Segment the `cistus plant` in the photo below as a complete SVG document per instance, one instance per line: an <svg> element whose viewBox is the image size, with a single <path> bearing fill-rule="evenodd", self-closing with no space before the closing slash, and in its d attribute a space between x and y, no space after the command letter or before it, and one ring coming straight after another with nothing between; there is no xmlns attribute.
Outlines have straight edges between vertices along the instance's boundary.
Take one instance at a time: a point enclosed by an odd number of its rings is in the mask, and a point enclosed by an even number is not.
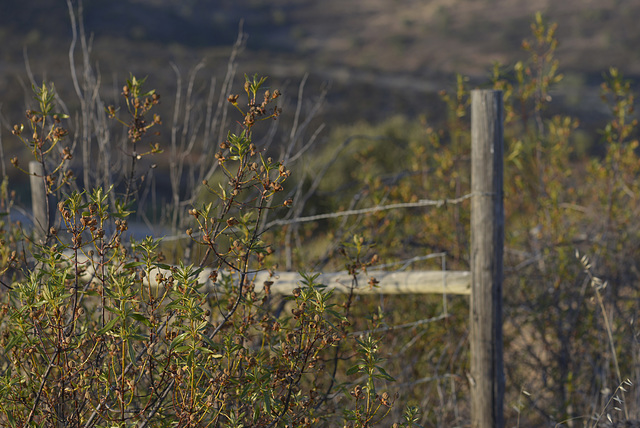
<svg viewBox="0 0 640 428"><path fill-rule="evenodd" d="M9 255L1 274L7 288L0 311L0 422L1 426L90 427L311 426L332 425L343 417L330 406L337 401L348 407L348 372L338 382L336 346L348 339L348 304L336 305L334 295L312 275L303 274L300 286L284 299L273 296L269 289L277 278L256 284L256 273L272 267L267 263L274 250L263 238L259 226L265 211L289 206L294 202L279 196L290 173L283 163L274 160L252 141L253 130L261 121L278 119L280 91L264 89L265 78L245 76L246 105L237 94L227 99L243 115L237 132L229 132L214 157L226 179L214 184L203 181L209 200L189 209L193 225L187 232L202 257L196 265L185 259L171 266L161 252L161 240L148 236L140 241L128 236L128 216L135 211L139 176L135 169L142 157L162 151L155 143L143 154L138 149L150 127L162 124L158 115L147 121L160 96L142 89L144 81L131 76L121 92L129 119L119 118L117 107L107 107L108 114L127 127L130 164L123 179L108 188L76 189L68 172L56 179L47 179L64 168L57 166L45 175L50 191L59 190L59 224L50 226L46 243L27 246L22 255ZM367 405L363 409L361 396L355 396L354 411L345 413L352 426L366 427L383 418L392 404L387 394L377 395L374 380L392 380L379 363L374 339L363 339L354 345L360 357L356 372L366 374ZM24 140L33 150L33 157L47 166L54 147L65 135L54 111L53 87L36 88L41 111L28 113L34 140ZM70 150L63 148L60 165L73 156ZM22 138L24 127L16 126L15 133Z"/></svg>

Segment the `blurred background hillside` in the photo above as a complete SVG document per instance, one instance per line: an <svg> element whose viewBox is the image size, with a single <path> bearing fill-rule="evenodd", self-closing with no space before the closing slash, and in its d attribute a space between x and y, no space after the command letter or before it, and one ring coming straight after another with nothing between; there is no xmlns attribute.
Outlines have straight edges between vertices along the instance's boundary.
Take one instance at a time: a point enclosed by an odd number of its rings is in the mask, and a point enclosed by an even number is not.
<svg viewBox="0 0 640 428"><path fill-rule="evenodd" d="M454 83L453 73L460 73L481 80L487 76L494 61L509 64L524 56L520 48L522 39L528 35L533 14L540 10L547 20L559 23L559 56L566 78L559 89L564 103L579 111L591 89L600 84L602 72L614 65L630 78L640 74L640 51L636 48L640 35L640 4L631 0L569 0L560 2L545 0L353 0L347 3L340 0L307 1L301 0L117 0L91 0L84 3L85 30L93 36L93 60L99 67L105 83L117 75L121 80L131 72L138 75L154 75L151 83L166 95L174 78L170 61L186 70L204 57L213 69L224 70L228 53L236 37L239 22L244 19L244 29L249 37L247 47L240 60L239 73L258 73L282 80L299 81L306 72L315 83L332 82L329 109L333 120L376 119L391 112L413 114L429 113L431 94ZM68 12L65 2L4 0L0 5L0 90L4 114L23 102L23 90L18 82L25 81L24 49L28 54L35 78L52 80L62 88L68 71L68 51L71 35Z"/></svg>
<svg viewBox="0 0 640 428"><path fill-rule="evenodd" d="M569 0L560 2L545 0L353 0L347 3L340 0L307 1L301 0L117 0L91 0L83 3L84 26L91 44L90 64L97 72L106 103L116 103L121 86L130 73L139 77L150 76L147 86L156 89L164 97L161 112L165 120L171 117L177 77L171 65L175 64L184 78L203 59L206 65L199 73L203 83L195 89L203 93L205 84L215 75L219 89L241 21L248 37L245 50L239 54L235 88L240 87L243 73L267 75L271 86L282 90L295 103L299 84L308 72L304 97L310 105L327 88L327 98L315 120L328 125L321 137L327 139L331 128L360 121L375 123L399 114L438 126L444 110L437 92L455 87L456 72L469 77L471 86L488 83L492 65L498 62L508 66L527 56L520 44L531 33L530 24L536 11L541 11L546 20L558 23L560 71L565 78L552 89L553 101L550 107L578 117L589 140L580 144L597 154L597 134L592 133L607 120L598 97L603 72L613 65L632 80L640 74L640 52L636 47L640 36L640 3L629 0ZM31 98L29 72L37 83L52 81L71 112L78 104L69 70L69 47L73 36L66 2L6 0L0 3L0 105L5 151L19 150L20 144L7 132L13 125L24 121L24 111ZM74 53L78 68L83 62L79 42ZM284 128L294 112L294 106L285 109Z"/></svg>

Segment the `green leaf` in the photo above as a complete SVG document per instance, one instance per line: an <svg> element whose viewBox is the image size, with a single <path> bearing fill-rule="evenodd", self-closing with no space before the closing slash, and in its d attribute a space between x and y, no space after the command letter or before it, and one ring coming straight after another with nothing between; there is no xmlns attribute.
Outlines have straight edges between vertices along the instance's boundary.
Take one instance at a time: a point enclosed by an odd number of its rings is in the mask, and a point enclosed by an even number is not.
<svg viewBox="0 0 640 428"><path fill-rule="evenodd" d="M130 334L128 337L131 339L133 339L139 341L144 341L148 340L149 337L146 335L135 333L134 334Z"/></svg>
<svg viewBox="0 0 640 428"><path fill-rule="evenodd" d="M346 373L348 375L352 375L360 372L361 366L360 364L357 364L348 369Z"/></svg>
<svg viewBox="0 0 640 428"><path fill-rule="evenodd" d="M13 335L8 343L5 348L5 354L6 354L19 342L20 336L21 335Z"/></svg>
<svg viewBox="0 0 640 428"><path fill-rule="evenodd" d="M263 396L264 406L265 409L267 414L270 414L271 412L271 398L268 390L263 392Z"/></svg>
<svg viewBox="0 0 640 428"><path fill-rule="evenodd" d="M108 311L117 315L121 314L120 313L120 311L116 308L106 305L105 305L104 309Z"/></svg>
<svg viewBox="0 0 640 428"><path fill-rule="evenodd" d="M131 363L135 363L137 355L136 354L135 350L131 341L128 341L127 343L127 347L129 356Z"/></svg>
<svg viewBox="0 0 640 428"><path fill-rule="evenodd" d="M201 335L201 339L208 345L212 348L216 348L217 347L215 343L206 335L202 334L204 335Z"/></svg>
<svg viewBox="0 0 640 428"><path fill-rule="evenodd" d="M150 322L144 315L138 313L134 313L130 315L131 317L132 318L143 323L144 324L149 327L151 327L151 323Z"/></svg>
<svg viewBox="0 0 640 428"><path fill-rule="evenodd" d="M379 372L379 374L375 375L374 376L378 378L382 378L389 381L395 381L395 379L386 372L385 369L379 366L375 366L376 368Z"/></svg>
<svg viewBox="0 0 640 428"><path fill-rule="evenodd" d="M131 262L126 264L122 267L125 269L128 269L140 266L143 266L147 264L143 262Z"/></svg>
<svg viewBox="0 0 640 428"><path fill-rule="evenodd" d="M207 321L202 321L196 328L196 330L201 331L206 328L209 324ZM199 312L202 313L202 312L203 311Z"/></svg>
<svg viewBox="0 0 640 428"><path fill-rule="evenodd" d="M181 344L186 338L189 334L189 332L186 332L179 335L175 338L173 340L169 348L171 350L175 347Z"/></svg>
<svg viewBox="0 0 640 428"><path fill-rule="evenodd" d="M326 309L325 312L339 319L343 319L344 318L342 315L335 311L331 309Z"/></svg>
<svg viewBox="0 0 640 428"><path fill-rule="evenodd" d="M175 300L171 302L165 307L166 312L167 311L179 309L184 310L189 309L183 304L182 300Z"/></svg>
<svg viewBox="0 0 640 428"><path fill-rule="evenodd" d="M110 287L105 286L103 289L106 295L111 298L116 299L119 297L119 296L112 291Z"/></svg>
<svg viewBox="0 0 640 428"><path fill-rule="evenodd" d="M197 347L196 349L202 353L204 354L208 354L209 356L213 358L218 359L223 357L223 355L218 353L219 354L214 353L214 351L208 348L204 347Z"/></svg>
<svg viewBox="0 0 640 428"><path fill-rule="evenodd" d="M113 328L117 322L118 320L118 318L114 318L108 322L103 328L99 330L96 334L98 336L102 335Z"/></svg>

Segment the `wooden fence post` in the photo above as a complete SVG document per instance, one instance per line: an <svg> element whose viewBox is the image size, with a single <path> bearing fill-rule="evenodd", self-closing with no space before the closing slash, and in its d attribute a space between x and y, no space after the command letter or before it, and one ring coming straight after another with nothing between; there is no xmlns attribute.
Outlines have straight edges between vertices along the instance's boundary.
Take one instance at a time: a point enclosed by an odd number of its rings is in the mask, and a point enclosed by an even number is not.
<svg viewBox="0 0 640 428"><path fill-rule="evenodd" d="M34 235L37 243L44 240L48 234L49 228L53 225L56 211L56 199L54 195L47 195L45 185L43 179L44 171L41 163L37 161L30 161L29 164L32 210L34 225Z"/></svg>
<svg viewBox="0 0 640 428"><path fill-rule="evenodd" d="M46 237L46 230L48 226L48 217L45 186L42 178L44 171L41 163L36 161L29 161L29 167L32 207L34 234L37 242Z"/></svg>
<svg viewBox="0 0 640 428"><path fill-rule="evenodd" d="M472 90L471 95L472 180L471 227L471 264L470 331L471 362L470 367L471 416L473 428L504 428L503 402L504 390L502 319L502 287L504 230L503 186L503 100L501 91L487 90Z"/></svg>

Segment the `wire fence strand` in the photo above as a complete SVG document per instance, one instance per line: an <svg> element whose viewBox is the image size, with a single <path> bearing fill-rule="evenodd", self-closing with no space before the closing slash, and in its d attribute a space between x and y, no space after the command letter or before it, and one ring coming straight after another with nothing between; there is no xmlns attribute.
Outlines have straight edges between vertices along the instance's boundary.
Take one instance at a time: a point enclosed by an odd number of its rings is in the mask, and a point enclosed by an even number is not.
<svg viewBox="0 0 640 428"><path fill-rule="evenodd" d="M415 327L420 325L427 324L443 320L450 316L447 314L442 314L437 316L409 323L397 325L383 327L362 331L353 332L348 334L350 336L361 336L376 333L392 331L407 328Z"/></svg>
<svg viewBox="0 0 640 428"><path fill-rule="evenodd" d="M297 223L311 222L325 219L364 214L395 209L415 208L419 207L432 206L440 207L448 205L452 205L461 203L477 194L473 192L457 198L433 200L429 199L422 199L415 202L399 203L384 205L380 205L367 208L341 211L302 217L284 220L274 220L268 223L266 228Z"/></svg>
<svg viewBox="0 0 640 428"><path fill-rule="evenodd" d="M457 198L432 200L433 199L422 199L415 202L397 203L366 208L348 210L289 219L285 219L273 220L266 225L265 230L275 226L281 226L298 223L311 222L326 219L357 215L389 210L398 209L414 208L430 206L441 207L451 205L459 204L476 195L485 196L491 196L493 193L473 192ZM191 237L185 233L177 235L163 237L164 242L199 236L195 232Z"/></svg>

